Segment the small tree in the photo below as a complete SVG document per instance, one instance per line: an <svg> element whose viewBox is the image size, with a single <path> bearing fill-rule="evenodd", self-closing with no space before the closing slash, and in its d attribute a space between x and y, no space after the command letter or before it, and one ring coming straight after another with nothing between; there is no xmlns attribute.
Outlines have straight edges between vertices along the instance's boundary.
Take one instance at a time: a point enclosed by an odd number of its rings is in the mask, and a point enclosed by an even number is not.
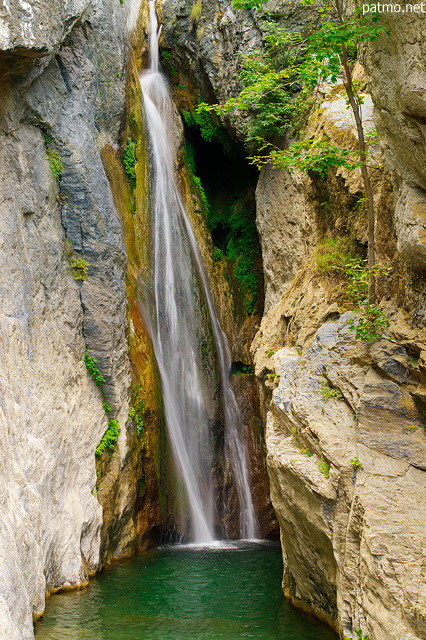
<svg viewBox="0 0 426 640"><path fill-rule="evenodd" d="M347 98L355 120L358 139L359 161L367 204L368 236L368 266L369 270L368 293L368 302L374 305L376 298L375 275L374 271L375 261L375 222L373 192L367 166L367 149L365 136L362 120L362 110L363 96L357 91L357 86L352 77L349 49L358 45L362 42L375 40L386 29L376 25L377 17L363 16L358 12L349 18L345 18L341 7L340 0L333 0L333 7L323 5L320 11L322 15L334 8L338 20L323 21L320 29L312 34L308 40L308 56L305 63L302 67L302 76L308 81L317 75L318 80L325 80L331 78L332 82L337 82L337 76L342 75ZM309 5L313 4L316 0L302 0L302 4Z"/></svg>

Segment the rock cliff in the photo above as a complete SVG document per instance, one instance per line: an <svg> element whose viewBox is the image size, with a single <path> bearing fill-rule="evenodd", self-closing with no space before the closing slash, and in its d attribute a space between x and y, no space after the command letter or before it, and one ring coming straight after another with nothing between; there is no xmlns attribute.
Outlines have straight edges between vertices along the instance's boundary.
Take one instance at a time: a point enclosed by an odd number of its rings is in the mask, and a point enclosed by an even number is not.
<svg viewBox="0 0 426 640"><path fill-rule="evenodd" d="M134 507L139 479L134 472L126 475L131 437L126 427L130 404L131 371L127 345L126 286L127 257L122 229L100 153L107 143L118 150L124 113L129 51L129 28L134 28L138 7L123 8L119 3L57 3L11 3L2 6L0 22L0 67L2 91L0 102L1 170L2 185L0 226L2 275L1 290L1 402L0 425L3 448L1 471L2 484L0 540L0 636L11 640L33 638L33 618L43 613L46 593L83 584L101 565L103 555L118 556L128 552L136 534ZM116 531L115 542L107 544L102 528L105 515L96 495L98 483L94 451L109 423L103 407L104 399L121 429L115 460L107 469L105 483L113 484L120 475L125 479L120 488L107 496ZM104 379L103 397L87 372L83 359L86 348L95 357ZM87 279L77 279L81 265L89 270Z"/></svg>
<svg viewBox="0 0 426 640"><path fill-rule="evenodd" d="M141 312L140 282L149 271L148 225L148 153L143 128L138 71L145 55L146 6L139 2L58 3L5 3L0 12L0 77L3 89L0 100L1 174L2 180L0 237L2 267L0 325L1 432L4 452L0 469L3 487L0 514L0 637L13 640L33 638L33 621L44 611L46 594L87 584L88 578L105 564L173 534L175 497L161 411L161 399L153 355ZM200 195L190 182L182 160L182 182L206 260L209 265L222 318L229 333L237 335L236 360L247 360L255 319L245 323L246 314L228 313L232 295L227 270L213 262L205 225L201 220ZM262 435L254 418L253 376L245 373L236 381L247 423L251 421L251 447L258 477L266 475ZM95 451L111 421L118 421L120 432L115 448L95 458ZM257 490L259 508L265 504L264 531L274 529L266 484ZM82 358L88 350L105 382L96 387ZM126 174L123 159L128 151L130 160Z"/></svg>
<svg viewBox="0 0 426 640"><path fill-rule="evenodd" d="M425 280L422 205L424 194L417 162L423 155L419 119L421 100L417 95L416 116L402 106L413 82L421 96L416 65L422 44L420 34L413 51L403 43L405 28L391 24L392 35L363 52L372 101L367 94L363 109L366 130L377 120L380 145L371 147L376 215L377 260L394 268L379 282L380 302L390 321L386 339L369 344L354 338L340 282L333 268L320 262L326 243L346 236L365 243L365 221L353 199L363 194L358 172L332 171L325 182L307 175L288 175L270 168L263 169L257 188L258 226L262 244L266 285L266 312L252 347L267 423L267 448L272 500L280 523L284 562L284 593L292 602L329 622L344 637L356 637L357 630L374 639L414 640L426 637L423 534L425 526L424 491L426 460L424 420L425 371L423 361L425 334L423 293ZM353 148L353 126L336 87L330 93L326 88L319 107L308 124L307 133L323 131L337 145ZM404 159L415 135L417 152L408 163ZM411 126L411 136L402 140L396 131ZM386 64L395 69L391 76L379 72ZM422 21L409 21L412 34ZM365 90L361 68L356 71Z"/></svg>

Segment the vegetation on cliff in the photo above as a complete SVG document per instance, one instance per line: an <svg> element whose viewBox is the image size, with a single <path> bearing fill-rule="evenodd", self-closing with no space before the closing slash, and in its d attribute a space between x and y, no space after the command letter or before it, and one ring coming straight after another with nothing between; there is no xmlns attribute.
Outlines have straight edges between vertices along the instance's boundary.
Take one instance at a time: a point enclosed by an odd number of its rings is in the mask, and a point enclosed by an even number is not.
<svg viewBox="0 0 426 640"><path fill-rule="evenodd" d="M368 225L367 269L362 265L367 287L364 298L357 297L353 326L358 337L370 341L380 336L388 322L376 301L376 267L373 193L367 163L367 135L363 129L361 108L364 98L352 73L358 43L377 39L386 29L376 24L377 16L363 16L358 12L348 18L344 17L338 0L330 6L323 4L318 9L321 27L305 34L287 30L274 22L266 11L262 23L263 35L263 50L253 52L243 58L239 80L243 88L238 96L221 105L208 105L203 103L197 108L200 113L215 111L218 115L237 110L247 111L249 116L245 128L247 146L252 152L251 161L259 167L268 164L291 171L313 172L325 177L331 168L360 169L363 181ZM285 148L278 141L284 136L288 139L301 133L301 121L305 119L313 102L314 88L321 82L335 83L339 77L343 79L348 108L352 110L357 132L357 149L349 149L336 146L324 135L297 140ZM233 5L239 8L259 7L259 2L238 1ZM302 4L310 5L314 0L305 0ZM356 278L354 270L348 277Z"/></svg>
<svg viewBox="0 0 426 640"><path fill-rule="evenodd" d="M230 267L231 276L237 286L237 294L241 301L245 313L252 314L259 299L261 287L259 273L260 251L256 228L253 195L249 177L239 176L232 185L232 196L225 185L216 185L215 167L206 172L200 171L196 164L196 150L188 140L185 145L185 156L187 169L193 188L198 195L202 205L207 227L212 237L212 257L214 262L227 261ZM230 148L231 140L226 132L215 125L209 113L192 113L183 112L184 119L188 126L198 129L203 140L209 143L213 141L220 144L223 153ZM197 173L203 173L203 182Z"/></svg>

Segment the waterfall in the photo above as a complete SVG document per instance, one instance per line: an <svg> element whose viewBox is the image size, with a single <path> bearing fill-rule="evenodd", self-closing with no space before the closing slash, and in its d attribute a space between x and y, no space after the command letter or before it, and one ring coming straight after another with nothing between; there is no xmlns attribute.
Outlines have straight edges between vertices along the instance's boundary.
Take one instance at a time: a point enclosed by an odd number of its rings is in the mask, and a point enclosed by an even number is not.
<svg viewBox="0 0 426 640"><path fill-rule="evenodd" d="M213 461L210 425L206 407L205 384L198 336L203 333L200 327L202 320L200 309L203 299L208 311L217 354L224 408L224 420L225 446L240 505L240 537L245 538L256 538L257 524L250 490L247 448L245 442L242 417L229 380L231 356L226 336L219 323L206 274L201 259L194 234L181 197L174 170L176 158L172 140L173 124L173 110L166 81L160 70L158 47L159 32L155 8L155 0L149 0L149 67L140 77L152 161L151 178L153 221L153 285L154 309L147 323L160 373L166 422L175 461L182 478L189 505L192 537L195 543L208 543L214 541L214 480L212 476Z"/></svg>

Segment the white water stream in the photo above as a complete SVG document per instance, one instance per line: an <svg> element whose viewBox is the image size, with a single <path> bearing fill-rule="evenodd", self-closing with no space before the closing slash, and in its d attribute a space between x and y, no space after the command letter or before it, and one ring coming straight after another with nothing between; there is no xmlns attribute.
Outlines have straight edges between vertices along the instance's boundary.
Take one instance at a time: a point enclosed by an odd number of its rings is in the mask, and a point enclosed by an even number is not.
<svg viewBox="0 0 426 640"><path fill-rule="evenodd" d="M150 0L149 50L150 60L149 68L140 77L152 161L151 180L153 217L154 311L148 323L161 378L166 422L175 460L183 481L190 509L191 537L196 544L214 542L214 480L212 476L212 436L206 405L205 385L199 337L202 333L200 303L204 298L209 314L217 353L224 410L225 451L229 462L228 466L236 487L240 509L240 538L251 539L257 538L257 522L250 490L247 448L242 417L229 380L231 356L227 339L218 320L209 285L196 242L179 190L175 174L175 151L173 145L173 109L166 81L160 70L158 47L159 32L154 0Z"/></svg>

